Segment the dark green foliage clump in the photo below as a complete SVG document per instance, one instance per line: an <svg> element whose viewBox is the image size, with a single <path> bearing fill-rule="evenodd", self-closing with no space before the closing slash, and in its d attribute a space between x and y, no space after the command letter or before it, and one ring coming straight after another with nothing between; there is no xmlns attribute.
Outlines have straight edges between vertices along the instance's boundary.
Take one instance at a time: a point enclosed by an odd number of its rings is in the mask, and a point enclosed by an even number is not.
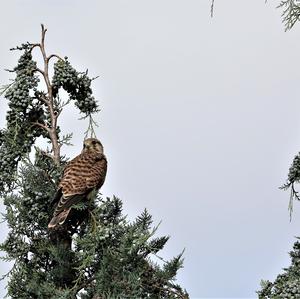
<svg viewBox="0 0 300 299"><path fill-rule="evenodd" d="M30 95L30 91L36 89L39 79L34 73L36 68L36 64L32 59L31 53L26 50L20 58L17 65L14 69L16 76L12 84L6 87L4 95L8 102L9 109L6 116L7 124L7 128L1 131L0 140L0 159L2 163L0 165L0 192L5 190L5 187L11 186L13 182L18 163L26 154L30 152L31 147L34 142L36 137L40 136L42 133L41 129L33 125L33 123L43 118L43 113L40 104L35 101L34 97Z"/></svg>
<svg viewBox="0 0 300 299"><path fill-rule="evenodd" d="M292 164L289 170L288 177L288 183L289 185L294 183L296 182L297 184L300 180L300 153L297 153L299 154L295 156Z"/></svg>
<svg viewBox="0 0 300 299"><path fill-rule="evenodd" d="M258 293L260 299L264 299L271 298L269 299L285 298L290 299L296 298L300 298L300 242L296 241L293 247L293 251L290 252L290 255L292 263L290 267L283 270L286 271L282 274L279 274L273 284L271 281L262 281L262 289Z"/></svg>
<svg viewBox="0 0 300 299"><path fill-rule="evenodd" d="M10 279L8 286L8 293L11 298L51 298L55 286L51 280L51 271L54 264L59 262L53 256L53 245L49 238L47 227L51 210L51 202L56 189L57 179L60 175L61 171L48 157L44 156L41 152L37 152L36 162L33 164L28 160L24 162L20 168L19 179L16 184L18 192L11 193L4 195L4 203L6 206L6 213L5 217L10 231L8 236L4 243L1 244L1 250L6 251L7 255L5 259L15 261L15 263L9 275Z"/></svg>
<svg viewBox="0 0 300 299"><path fill-rule="evenodd" d="M69 93L70 99L75 101L75 105L79 108L82 113L89 114L96 112L98 107L94 97L92 95L91 82L93 81L87 75L87 73L81 73L76 71L71 65L65 56L65 60L59 60L55 63L54 68L54 74L52 82L53 88L53 95L56 96L58 92L61 87Z"/></svg>
<svg viewBox="0 0 300 299"><path fill-rule="evenodd" d="M300 153L298 153L294 158L292 164L289 169L287 182L279 189L287 190L290 189L290 200L289 204L290 218L292 217L293 207L293 201L296 200L300 200L299 193L296 189L295 184L299 183L300 181Z"/></svg>
<svg viewBox="0 0 300 299"><path fill-rule="evenodd" d="M298 153L294 158L292 163L289 169L287 183L281 187L285 189L291 187L293 184L298 183L300 182L300 153Z"/></svg>

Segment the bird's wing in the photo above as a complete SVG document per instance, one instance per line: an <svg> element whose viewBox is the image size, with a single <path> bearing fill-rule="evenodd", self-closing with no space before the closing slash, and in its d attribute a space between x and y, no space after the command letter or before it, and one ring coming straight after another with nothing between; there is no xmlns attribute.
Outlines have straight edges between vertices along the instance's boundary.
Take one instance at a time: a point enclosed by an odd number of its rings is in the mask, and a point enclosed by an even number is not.
<svg viewBox="0 0 300 299"><path fill-rule="evenodd" d="M59 202L57 206L57 212L68 208L77 203L85 197L91 190L100 188L104 182L106 174L107 168L107 164L106 157L102 154L95 153L91 152L86 152L79 155L72 160L67 164L63 174L63 176L59 184L59 189L61 189L62 195Z"/></svg>
<svg viewBox="0 0 300 299"><path fill-rule="evenodd" d="M57 204L62 196L62 190L60 187L56 192L50 204L51 207L54 207L56 204L57 206Z"/></svg>
<svg viewBox="0 0 300 299"><path fill-rule="evenodd" d="M62 196L59 201L56 207L52 218L48 225L48 228L52 228L56 226L58 224L63 224L68 216L72 206L83 201L87 196L86 192L82 194L77 194L66 197Z"/></svg>

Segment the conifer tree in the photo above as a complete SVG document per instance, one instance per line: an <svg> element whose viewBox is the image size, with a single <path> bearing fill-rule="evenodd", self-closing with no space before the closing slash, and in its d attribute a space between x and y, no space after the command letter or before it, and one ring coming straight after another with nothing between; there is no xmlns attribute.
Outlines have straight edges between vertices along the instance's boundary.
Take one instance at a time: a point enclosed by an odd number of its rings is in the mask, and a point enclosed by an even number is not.
<svg viewBox="0 0 300 299"><path fill-rule="evenodd" d="M7 121L6 127L0 131L0 194L6 207L5 219L9 228L8 236L0 246L1 250L6 252L5 260L14 262L12 269L7 275L8 279L7 294L11 299L69 299L168 298L188 298L188 294L175 281L177 272L182 266L182 253L170 260L159 263L154 261L157 254L168 242L169 236L153 237L158 227L153 227L151 216L146 209L131 223L122 213L122 201L115 197L103 199L95 193L93 200L75 206L73 217L82 217L83 221L76 225L71 221L66 222L61 229L54 232L48 230L47 225L55 208L52 203L63 168L69 157L61 156L60 149L69 143L72 135L62 135L59 126L59 115L69 104L74 103L84 118L89 118L90 122L87 134L95 134L92 115L99 110L98 104L93 95L91 85L92 81L87 72L79 72L73 68L67 57L62 58L55 54L47 55L45 47L45 38L46 30L42 24L42 35L40 43L26 43L10 50L22 52L17 64L10 72L14 75L12 82L2 88L2 93L8 102ZM48 141L50 148L40 149L34 144L39 136ZM35 51L40 51L43 58L43 67L39 68L34 58ZM60 90L67 91L68 99L64 101ZM54 72L51 78L50 69L54 60Z"/></svg>
<svg viewBox="0 0 300 299"><path fill-rule="evenodd" d="M300 243L298 240L300 239L299 236L294 244L293 249L289 254L291 258L291 265L287 268L283 269L284 273L278 275L273 283L267 280L261 280L261 289L257 292L260 299L265 299L270 298L274 299L281 298L300 298ZM286 190L290 189L290 200L289 204L290 216L291 218L293 207L293 201L295 200L299 201L300 199L298 191L296 189L296 184L300 182L300 153L296 155L291 166L289 170L287 182L280 188Z"/></svg>
<svg viewBox="0 0 300 299"><path fill-rule="evenodd" d="M291 258L291 265L287 268L283 268L284 272L278 275L274 282L266 280L261 280L261 289L257 292L260 299L295 298L300 298L300 239L298 236L296 241L293 246L293 250L289 254ZM290 191L289 209L290 213L290 218L291 220L293 209L293 201L300 201L299 190L298 192L296 186L300 181L300 152L295 157L289 170L287 181L281 188L281 189ZM285 30L289 30L299 21L300 15L300 3L296 0L285 0L280 2L279 8L283 9L282 14Z"/></svg>
<svg viewBox="0 0 300 299"><path fill-rule="evenodd" d="M293 250L289 253L291 258L291 264L289 267L284 269L284 273L278 275L273 283L267 280L262 280L261 285L261 290L257 292L260 299L266 299L268 298L273 299L282 298L291 299L295 299L300 298L300 242L298 241L299 239L294 243Z"/></svg>

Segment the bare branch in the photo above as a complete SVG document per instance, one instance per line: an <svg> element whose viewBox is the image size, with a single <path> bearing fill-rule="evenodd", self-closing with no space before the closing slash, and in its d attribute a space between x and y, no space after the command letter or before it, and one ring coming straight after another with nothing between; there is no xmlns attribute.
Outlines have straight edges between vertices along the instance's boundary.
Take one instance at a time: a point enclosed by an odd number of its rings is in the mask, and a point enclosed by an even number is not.
<svg viewBox="0 0 300 299"><path fill-rule="evenodd" d="M63 60L61 57L55 54L52 54L47 58L48 62L52 59L50 58L56 58L60 60Z"/></svg>
<svg viewBox="0 0 300 299"><path fill-rule="evenodd" d="M85 139L88 138L88 134L90 133L90 137L98 138L97 137L95 131L94 126L97 127L98 127L98 124L97 123L93 118L91 114L87 115L86 116L81 118L81 119L85 119L85 118L89 117L89 123L88 128L85 132Z"/></svg>
<svg viewBox="0 0 300 299"><path fill-rule="evenodd" d="M213 17L214 11L214 0L212 0L211 5L211 17Z"/></svg>
<svg viewBox="0 0 300 299"><path fill-rule="evenodd" d="M44 76L46 75L44 73L41 69L37 68L36 68L36 71L40 73Z"/></svg>
<svg viewBox="0 0 300 299"><path fill-rule="evenodd" d="M54 160L54 156L49 153L45 151L41 151L43 155L44 155ZM49 180L50 180L50 179L49 178Z"/></svg>
<svg viewBox="0 0 300 299"><path fill-rule="evenodd" d="M44 45L45 35L47 31L47 28L46 30L43 24L41 24L42 32L42 40L41 45L44 49Z"/></svg>
<svg viewBox="0 0 300 299"><path fill-rule="evenodd" d="M37 122L32 122L32 124L40 127L45 130L49 133L50 133L50 129L45 125L41 123Z"/></svg>
<svg viewBox="0 0 300 299"><path fill-rule="evenodd" d="M42 70L38 68L37 67L35 71L39 72L44 78L44 79L46 83L47 78L45 76L44 70L43 72Z"/></svg>
<svg viewBox="0 0 300 299"><path fill-rule="evenodd" d="M49 135L52 143L52 147L53 155L55 163L59 165L60 163L60 147L58 142L57 131L57 120L59 113L56 113L54 107L54 102L52 90L52 86L50 80L48 71L49 67L49 57L47 57L45 49L45 35L47 31L43 24L41 24L42 32L40 47L44 62L44 69L42 72L47 88L48 94L47 106L48 106L51 122L51 128L47 128L49 129ZM50 56L54 57L55 53Z"/></svg>
<svg viewBox="0 0 300 299"><path fill-rule="evenodd" d="M30 54L32 52L34 48L39 47L40 49L41 45L38 43L34 44L31 44Z"/></svg>
<svg viewBox="0 0 300 299"><path fill-rule="evenodd" d="M42 94L35 95L35 99L36 99L47 105L49 107L50 104L48 99L47 99L46 95L45 95L41 93Z"/></svg>

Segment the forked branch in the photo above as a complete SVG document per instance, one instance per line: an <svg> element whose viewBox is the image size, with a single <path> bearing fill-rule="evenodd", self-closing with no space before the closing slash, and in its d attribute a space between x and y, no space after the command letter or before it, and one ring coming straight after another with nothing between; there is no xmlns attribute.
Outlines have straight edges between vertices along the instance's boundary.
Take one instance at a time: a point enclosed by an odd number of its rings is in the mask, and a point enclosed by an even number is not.
<svg viewBox="0 0 300 299"><path fill-rule="evenodd" d="M36 67L36 71L41 74L43 78L47 88L47 93L42 97L38 97L36 98L45 104L49 113L50 119L50 125L49 127L43 124L36 122L34 124L42 128L48 133L51 140L52 145L52 149L53 155L51 156L56 164L60 165L60 147L57 134L57 120L59 115L56 111L54 106L54 102L53 91L51 83L49 76L49 62L51 58L55 58L62 59L58 55L54 54L47 56L45 48L45 37L47 30L42 23L41 28L41 43L37 44L32 44L31 50L36 47L40 49L43 59L43 69L37 68Z"/></svg>

